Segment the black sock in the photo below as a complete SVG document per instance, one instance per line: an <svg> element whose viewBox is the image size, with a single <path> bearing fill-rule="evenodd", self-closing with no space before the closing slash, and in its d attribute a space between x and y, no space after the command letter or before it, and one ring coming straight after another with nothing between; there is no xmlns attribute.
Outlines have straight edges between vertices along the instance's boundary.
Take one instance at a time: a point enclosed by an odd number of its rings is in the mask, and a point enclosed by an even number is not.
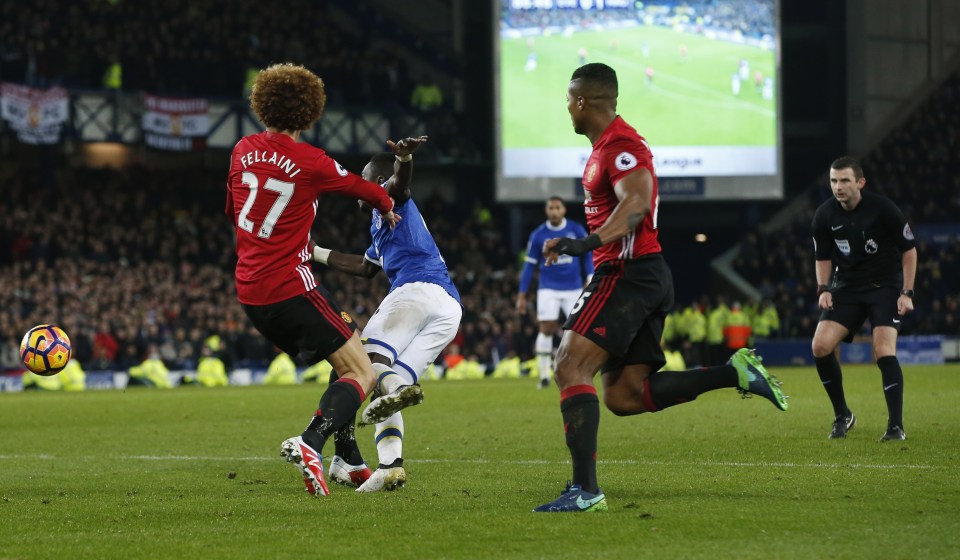
<svg viewBox="0 0 960 560"><path fill-rule="evenodd" d="M889 426L898 426L902 428L903 384L903 375L901 367L896 356L888 356L877 359L877 364L881 372L884 394L888 410Z"/></svg>
<svg viewBox="0 0 960 560"><path fill-rule="evenodd" d="M363 459L355 438L356 413L347 424L335 430L333 434L335 446L335 455L341 457L350 465L359 465L364 463ZM329 384L331 385L338 381L339 377L335 370L332 370L329 378Z"/></svg>
<svg viewBox="0 0 960 560"><path fill-rule="evenodd" d="M349 465L360 465L365 463L355 437L355 432L356 414L353 415L348 423L342 427L337 429L333 434L335 447L335 454L344 459Z"/></svg>
<svg viewBox="0 0 960 560"><path fill-rule="evenodd" d="M648 395L656 410L661 410L679 404L692 401L699 395L705 392L721 388L738 387L738 374L735 367L728 365L724 365L684 371L661 371L653 373L647 378Z"/></svg>
<svg viewBox="0 0 960 560"><path fill-rule="evenodd" d="M593 493L599 492L596 474L597 435L599 426L600 413L599 400L592 385L577 385L562 392L560 405L564 426L566 443L571 455L573 466L572 483L580 485L583 490Z"/></svg>
<svg viewBox="0 0 960 560"><path fill-rule="evenodd" d="M318 409L313 419L301 436L309 445L322 454L323 445L334 431L352 422L365 396L360 385L351 379L341 379L330 385L321 398Z"/></svg>
<svg viewBox="0 0 960 560"><path fill-rule="evenodd" d="M824 388L830 399L834 409L835 416L848 415L850 411L847 406L845 399L842 382L842 375L840 365L834 353L831 353L826 356L819 358L815 358L816 368Z"/></svg>
<svg viewBox="0 0 960 560"><path fill-rule="evenodd" d="M385 469L401 467L403 466L403 458L398 458L388 465L381 463L378 465L378 469Z"/></svg>

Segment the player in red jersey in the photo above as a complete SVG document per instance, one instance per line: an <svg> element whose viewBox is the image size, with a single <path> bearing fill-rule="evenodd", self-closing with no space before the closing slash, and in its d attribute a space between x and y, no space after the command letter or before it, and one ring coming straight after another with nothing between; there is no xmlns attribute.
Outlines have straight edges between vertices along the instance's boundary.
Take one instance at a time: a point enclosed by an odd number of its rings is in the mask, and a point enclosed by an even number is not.
<svg viewBox="0 0 960 560"><path fill-rule="evenodd" d="M584 205L590 235L582 239L556 238L545 241L543 252L550 264L563 254L578 256L592 250L597 270L568 317L557 356L556 377L561 393L561 412L573 466L572 481L558 499L535 508L541 512L582 512L607 510L607 503L596 477L597 436L600 416L599 399L592 380L596 372L601 370L604 405L616 415L623 416L655 411L694 400L700 393L721 388L737 388L741 393L762 395L783 411L787 404L776 380L766 372L757 356L745 349L736 352L727 365L680 372L659 371L666 362L660 343L664 318L673 305L674 294L671 272L663 259L657 233L659 196L651 151L646 141L616 113L618 84L615 71L603 63L589 63L574 71L566 95L574 130L589 139L594 147L583 173Z"/></svg>
<svg viewBox="0 0 960 560"><path fill-rule="evenodd" d="M285 352L311 365L326 358L340 375L321 397L318 410L302 435L284 440L280 454L301 468L307 491L315 495L328 495L320 454L327 439L337 428L353 422L358 409L375 384L378 373L362 348L353 319L332 300L327 290L316 283L311 270L310 229L315 219L319 195L332 194L357 197L379 211L392 228L400 218L392 212L393 202L382 187L350 173L320 149L298 142L300 134L320 118L326 98L323 81L304 67L279 63L259 72L251 93L251 106L268 130L242 138L233 149L227 185L226 210L236 228L236 282L239 301L258 331ZM396 143L391 146L398 156L407 156L408 149Z"/></svg>

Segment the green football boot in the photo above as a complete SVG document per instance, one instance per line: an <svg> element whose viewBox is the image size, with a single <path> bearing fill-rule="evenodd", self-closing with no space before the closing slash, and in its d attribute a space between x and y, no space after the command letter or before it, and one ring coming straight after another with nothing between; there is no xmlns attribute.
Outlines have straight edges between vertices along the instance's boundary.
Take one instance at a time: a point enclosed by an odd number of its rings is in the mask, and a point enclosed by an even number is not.
<svg viewBox="0 0 960 560"><path fill-rule="evenodd" d="M739 380L738 390L743 398L747 398L752 394L758 395L767 398L779 409L784 411L788 410L787 396L783 394L780 382L766 371L762 364L762 358L756 354L753 349L741 348L726 362L737 369Z"/></svg>

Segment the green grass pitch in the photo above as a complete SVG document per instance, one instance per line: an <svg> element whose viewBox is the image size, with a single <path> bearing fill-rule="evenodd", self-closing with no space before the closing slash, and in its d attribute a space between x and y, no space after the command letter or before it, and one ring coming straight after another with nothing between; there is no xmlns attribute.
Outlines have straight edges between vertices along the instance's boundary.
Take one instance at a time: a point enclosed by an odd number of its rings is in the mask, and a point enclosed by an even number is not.
<svg viewBox="0 0 960 560"><path fill-rule="evenodd" d="M813 368L775 370L791 397L791 410L784 414L762 399L741 400L734 390L714 391L690 404L628 419L604 412L600 431L599 474L611 511L594 514L533 514L529 509L556 497L570 475L555 389L536 390L532 379L425 383L426 402L406 412L408 487L389 493L362 495L334 486L330 497L313 498L304 493L297 471L278 457L280 441L302 430L323 386L104 391L69 394L0 394L0 558L390 558L572 558L956 558L960 549L959 366L906 367L906 442L878 444L886 419L879 374L874 367L845 367L845 387L859 423L844 442L825 439L833 416ZM357 430L367 458L374 458L371 429Z"/></svg>
<svg viewBox="0 0 960 560"><path fill-rule="evenodd" d="M764 77L774 77L775 56L773 51L711 39L658 27L641 26L637 28L536 37L534 49L538 56L537 69L531 73L524 70L529 48L526 38L500 40L500 109L502 117L502 143L504 148L569 146L580 147L582 143L574 133L566 109L565 93L571 74L579 65L578 51L582 47L588 50L587 62L604 62L617 70L620 88L617 111L655 146L774 146L776 142L776 107L774 99L766 99L754 88L753 71L760 70ZM741 58L750 64L750 79L743 81L739 97L731 93L731 79ZM648 84L644 74L647 66L654 68L653 82ZM681 61L680 44L687 46L686 60ZM649 46L649 57L643 57L643 42Z"/></svg>

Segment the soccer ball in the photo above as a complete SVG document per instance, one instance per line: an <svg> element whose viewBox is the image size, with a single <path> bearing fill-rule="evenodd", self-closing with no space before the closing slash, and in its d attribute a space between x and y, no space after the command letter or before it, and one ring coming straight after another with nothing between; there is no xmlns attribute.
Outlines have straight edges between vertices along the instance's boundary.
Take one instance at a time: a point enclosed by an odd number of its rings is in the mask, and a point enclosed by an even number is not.
<svg viewBox="0 0 960 560"><path fill-rule="evenodd" d="M20 349L21 360L26 368L33 373L44 376L52 376L63 370L71 358L72 352L71 344L68 336L62 329L54 325L45 324L36 326L27 331L21 342Z"/></svg>

